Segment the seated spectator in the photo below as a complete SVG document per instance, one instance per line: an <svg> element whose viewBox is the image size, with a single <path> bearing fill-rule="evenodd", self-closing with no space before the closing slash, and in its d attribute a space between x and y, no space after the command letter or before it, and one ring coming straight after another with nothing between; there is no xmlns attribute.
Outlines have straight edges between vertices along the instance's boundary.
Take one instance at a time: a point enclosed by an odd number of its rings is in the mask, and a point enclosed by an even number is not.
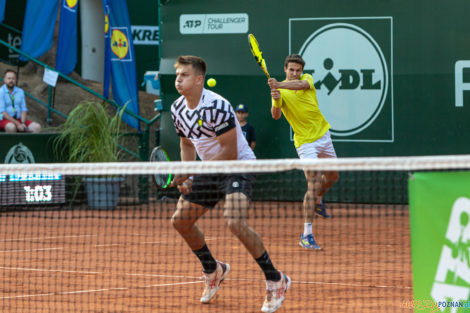
<svg viewBox="0 0 470 313"><path fill-rule="evenodd" d="M17 78L16 72L12 70L6 70L4 76L4 84L0 89L0 130L10 133L21 132L27 132L38 133L42 130L40 124L27 119L27 109L23 90L16 86Z"/></svg>

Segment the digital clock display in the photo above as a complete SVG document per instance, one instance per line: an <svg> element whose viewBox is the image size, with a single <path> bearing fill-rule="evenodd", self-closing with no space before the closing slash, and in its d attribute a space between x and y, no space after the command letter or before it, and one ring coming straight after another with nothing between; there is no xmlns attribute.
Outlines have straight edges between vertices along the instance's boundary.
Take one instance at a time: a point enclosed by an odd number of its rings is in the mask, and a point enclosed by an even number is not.
<svg viewBox="0 0 470 313"><path fill-rule="evenodd" d="M7 175L0 175L0 206L17 205L56 204L65 202L65 178L59 174L54 174L35 173L31 174Z"/></svg>

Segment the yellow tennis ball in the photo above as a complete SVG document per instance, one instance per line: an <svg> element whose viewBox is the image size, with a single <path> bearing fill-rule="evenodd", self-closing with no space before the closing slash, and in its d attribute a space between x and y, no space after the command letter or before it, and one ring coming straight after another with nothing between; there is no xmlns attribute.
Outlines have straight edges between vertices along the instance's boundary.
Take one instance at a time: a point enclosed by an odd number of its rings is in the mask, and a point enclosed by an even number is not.
<svg viewBox="0 0 470 313"><path fill-rule="evenodd" d="M213 78L211 78L207 80L207 85L210 87L214 87L216 84L216 80Z"/></svg>

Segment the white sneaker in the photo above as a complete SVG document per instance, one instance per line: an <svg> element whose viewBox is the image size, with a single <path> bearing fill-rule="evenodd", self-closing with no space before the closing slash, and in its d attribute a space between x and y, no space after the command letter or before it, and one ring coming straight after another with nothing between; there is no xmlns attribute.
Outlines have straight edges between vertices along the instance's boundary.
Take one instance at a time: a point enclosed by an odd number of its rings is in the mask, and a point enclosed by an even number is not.
<svg viewBox="0 0 470 313"><path fill-rule="evenodd" d="M223 281L230 271L230 265L217 261L217 267L214 272L209 274L203 273L203 277L202 277L205 281L205 288L203 292L202 296L200 300L203 303L208 303L215 295L218 290L220 285Z"/></svg>
<svg viewBox="0 0 470 313"><path fill-rule="evenodd" d="M289 288L291 284L291 278L281 272L279 272L281 276L281 280L277 282L271 281L266 281L266 297L263 305L261 309L262 312L270 313L274 312L281 307L284 300L285 293Z"/></svg>

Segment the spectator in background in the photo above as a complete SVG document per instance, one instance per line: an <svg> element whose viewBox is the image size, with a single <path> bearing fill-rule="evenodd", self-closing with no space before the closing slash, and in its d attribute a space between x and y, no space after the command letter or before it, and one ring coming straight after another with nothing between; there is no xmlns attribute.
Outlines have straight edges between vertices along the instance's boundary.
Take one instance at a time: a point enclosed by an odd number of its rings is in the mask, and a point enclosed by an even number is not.
<svg viewBox="0 0 470 313"><path fill-rule="evenodd" d="M253 151L256 145L256 141L255 130L253 126L247 122L248 112L248 111L247 107L243 104L239 104L236 108L236 115L241 127L243 133L248 143Z"/></svg>
<svg viewBox="0 0 470 313"><path fill-rule="evenodd" d="M17 75L15 71L9 69L5 71L4 78L4 84L0 89L0 130L4 131L8 133L25 132L39 133L41 130L40 124L27 119L27 113L28 111L25 100L24 91L20 88L16 86L17 80Z"/></svg>

